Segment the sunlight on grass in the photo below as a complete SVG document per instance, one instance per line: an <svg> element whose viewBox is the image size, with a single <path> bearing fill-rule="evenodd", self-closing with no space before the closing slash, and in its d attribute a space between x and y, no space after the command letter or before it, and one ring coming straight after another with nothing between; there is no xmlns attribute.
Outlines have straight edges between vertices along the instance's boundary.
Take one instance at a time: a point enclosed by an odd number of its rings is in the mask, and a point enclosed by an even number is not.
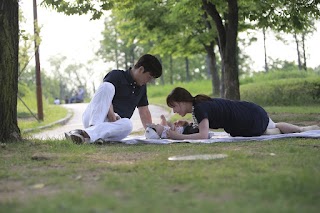
<svg viewBox="0 0 320 213"><path fill-rule="evenodd" d="M53 123L61 119L66 117L68 113L68 110L65 108L61 106L53 105L46 105L43 112L44 114L44 121L37 122L39 121L35 119L37 118L31 117L30 116L27 118L22 118L18 119L18 125L20 129L22 132L27 129L35 128Z"/></svg>

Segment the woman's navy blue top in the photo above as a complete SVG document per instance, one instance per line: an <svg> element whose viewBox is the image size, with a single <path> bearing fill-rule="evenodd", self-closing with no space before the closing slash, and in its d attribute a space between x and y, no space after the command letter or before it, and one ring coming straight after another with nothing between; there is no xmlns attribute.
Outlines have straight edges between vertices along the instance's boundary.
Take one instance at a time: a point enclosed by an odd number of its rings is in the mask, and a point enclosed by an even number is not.
<svg viewBox="0 0 320 213"><path fill-rule="evenodd" d="M266 111L260 106L256 104L250 102L242 101L236 101L218 98L213 98L212 100L201 102L194 105L194 112L198 123L200 123L203 119L207 118L209 121L209 128L214 129L222 128L228 133L232 136L258 136L262 135L265 131L268 125L269 121L269 117Z"/></svg>

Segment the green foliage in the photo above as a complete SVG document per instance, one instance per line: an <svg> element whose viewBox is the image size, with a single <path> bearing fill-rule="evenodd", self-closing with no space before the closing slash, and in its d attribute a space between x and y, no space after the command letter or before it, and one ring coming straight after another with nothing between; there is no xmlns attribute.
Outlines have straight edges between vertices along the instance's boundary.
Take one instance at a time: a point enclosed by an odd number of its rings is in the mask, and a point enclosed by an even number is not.
<svg viewBox="0 0 320 213"><path fill-rule="evenodd" d="M282 79L292 79L311 78L316 78L320 75L313 71L302 71L296 70L292 69L294 70L272 70L268 72L256 72L251 75L253 76L250 76L242 75L240 79L240 84L243 85L249 83L261 83L265 82L274 81Z"/></svg>
<svg viewBox="0 0 320 213"><path fill-rule="evenodd" d="M301 105L320 104L320 77L316 78L292 79L283 79L272 81L261 82L248 84L241 86L241 99L251 101L261 105Z"/></svg>
<svg viewBox="0 0 320 213"><path fill-rule="evenodd" d="M105 61L113 61L117 63L117 68L125 69L132 64L137 57L146 52L159 56L166 61L168 57L179 58L203 56L208 53L204 47L210 44L217 45L217 32L215 28L215 22L206 15L203 9L203 1L199 0L184 0L178 1L174 0L158 1L134 0L117 0L113 1L103 0L94 1L62 0L44 0L43 4L56 10L68 14L77 14L92 13L94 18L99 18L105 9L112 11L112 20L107 20L104 33L104 36L99 53ZM272 0L263 1L245 0L238 0L239 17L238 30L243 31L254 28L271 28L272 30L290 33L302 33L303 35L311 31L314 25L313 21L318 19L320 15L319 8L319 1L292 1L282 0L278 1ZM226 22L228 3L224 1L211 0L218 12L217 16L221 16L222 22ZM238 56L242 70L247 69L248 61L245 55ZM173 81L182 79L184 75L179 73L178 76L169 76L174 79ZM231 50L231 52L242 52L235 50ZM173 73L167 73L167 75L173 75ZM212 47L210 51L215 51ZM205 67L205 62L201 64Z"/></svg>
<svg viewBox="0 0 320 213"><path fill-rule="evenodd" d="M163 74L161 77L162 81L164 81L160 83L169 84L175 84L179 82L196 81L206 79L208 79L207 69L205 65L204 67L205 62L205 58L203 54L199 55L193 55L192 57L188 58L188 65L189 69L188 71L188 75L187 76L186 65L186 58L180 58L182 57L173 58L171 61L170 57L163 57L161 61L162 62L163 70Z"/></svg>
<svg viewBox="0 0 320 213"><path fill-rule="evenodd" d="M295 0L291 1L283 0L270 0L266 1L254 1L255 5L251 7L251 12L246 14L248 19L251 21L256 21L258 26L262 28L270 28L280 32L285 32L289 33L296 32L305 32L310 30L313 26L313 20L318 19L320 15L319 6L319 1L305 1Z"/></svg>
<svg viewBox="0 0 320 213"><path fill-rule="evenodd" d="M28 108L29 108L34 115L35 113L36 115L37 111L36 94L29 89L27 85L23 84L19 84L18 87L18 97L19 97L23 100L18 99L17 110L18 113L17 114L18 118L30 117L33 115L29 112ZM22 101L29 107L27 108L22 102Z"/></svg>
<svg viewBox="0 0 320 213"><path fill-rule="evenodd" d="M272 71L274 72L262 73L255 73L250 77L245 77L240 80L241 84L240 88L241 94L241 99L254 102L264 106L283 105L310 105L320 103L320 77L315 72L309 71L293 71L289 72L285 71ZM212 97L212 86L210 80L198 80L200 81L186 82L178 82L173 85L152 85L148 86L148 94L151 103L162 104L166 105L165 100L166 96L170 93L173 88L177 86L181 86L189 90L194 95L202 93Z"/></svg>
<svg viewBox="0 0 320 213"><path fill-rule="evenodd" d="M151 103L152 103L158 98L163 99L158 101L160 101L161 102L156 101L156 104L165 104L165 100L168 94L176 87L181 87L185 88L190 91L193 96L197 95L198 94L204 94L212 96L211 86L211 82L208 80L197 80L199 81L185 82L178 82L173 85L148 85L148 98L149 98Z"/></svg>
<svg viewBox="0 0 320 213"><path fill-rule="evenodd" d="M90 13L92 14L92 19L98 19L103 15L103 11L105 10L109 10L112 6L112 2L103 0L90 1L80 0L73 1L55 0L43 0L41 4L54 9L58 11L58 12L62 12L68 15L78 14L80 15Z"/></svg>

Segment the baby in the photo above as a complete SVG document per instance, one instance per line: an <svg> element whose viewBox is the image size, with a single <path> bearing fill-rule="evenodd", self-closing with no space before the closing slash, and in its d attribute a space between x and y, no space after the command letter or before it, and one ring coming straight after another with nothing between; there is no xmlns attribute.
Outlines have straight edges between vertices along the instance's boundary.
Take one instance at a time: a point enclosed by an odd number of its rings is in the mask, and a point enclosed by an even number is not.
<svg viewBox="0 0 320 213"><path fill-rule="evenodd" d="M162 116L160 116L161 120L160 124L147 124L147 127L145 133L145 137L148 139L164 139L168 138L167 136L167 132L168 130L172 130L177 132L181 134L189 134L198 133L199 131L200 130L196 127L193 127L191 122L190 124L187 122L178 122L180 123L175 125L167 121L163 114Z"/></svg>

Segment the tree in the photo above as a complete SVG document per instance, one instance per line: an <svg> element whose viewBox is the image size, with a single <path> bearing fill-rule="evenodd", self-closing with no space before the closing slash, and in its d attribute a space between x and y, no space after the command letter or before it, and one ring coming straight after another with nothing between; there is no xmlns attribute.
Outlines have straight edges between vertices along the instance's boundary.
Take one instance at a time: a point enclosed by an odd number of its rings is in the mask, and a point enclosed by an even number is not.
<svg viewBox="0 0 320 213"><path fill-rule="evenodd" d="M0 119L2 123L0 130L0 141L17 140L21 140L20 131L17 124L17 103L18 81L18 73L19 29L19 9L18 0L1 0L0 3L0 91L1 89L0 98L0 104L1 108L0 113Z"/></svg>
<svg viewBox="0 0 320 213"><path fill-rule="evenodd" d="M265 30L269 28L276 32L283 34L283 33L287 33L292 34L295 40L297 48L296 47L299 69L306 69L306 56L304 44L305 42L305 37L308 33L312 33L315 29L314 28L314 20L319 19L320 13L319 0L307 1L309 0L294 0L290 1L284 0L266 0L262 1L256 1L255 4L251 4L250 9L251 13L246 16L250 21L254 21L256 23L256 27ZM299 34L301 38L302 47L300 47L300 43L298 37ZM303 62L301 62L301 58L303 58Z"/></svg>
<svg viewBox="0 0 320 213"><path fill-rule="evenodd" d="M227 0L227 10L226 14L227 18L224 20L218 11L216 5L211 2L206 0L202 0L204 8L214 22L217 30L218 34L220 54L222 59L222 72L224 72L225 98L238 100L240 99L239 82L238 74L239 72L238 68L237 53L237 46L238 24L239 19L238 8L238 4L237 0Z"/></svg>
<svg viewBox="0 0 320 213"><path fill-rule="evenodd" d="M163 57L163 56L175 58L180 57L184 58L194 54L193 47L199 47L199 43L205 47L207 55L211 58L209 65L214 63L214 58L212 47L211 42L219 46L221 62L221 84L225 89L224 97L231 99L240 99L239 84L239 52L237 36L238 32L254 27L259 28L270 28L292 33L292 30L302 29L305 24L311 19L315 19L319 17L319 1L299 0L264 0L260 1L250 0L229 0L225 1L211 0L182 0L178 1L174 0L159 1L137 0L106 0L89 1L43 0L46 4L51 6L58 11L68 14L82 14L91 11L93 14L93 18L99 18L103 10L109 10L116 11L125 18L125 20L131 24L126 33L131 36L131 41L138 41L139 44L148 42L152 44L151 50ZM203 9L208 15L207 21L215 25L216 34L211 34L211 39L205 40L207 42L201 43L199 38L214 32L206 27L197 27L197 25L206 25L204 21L199 21L203 15ZM199 30L203 33L195 33L194 29ZM198 43L198 45L192 45Z"/></svg>

